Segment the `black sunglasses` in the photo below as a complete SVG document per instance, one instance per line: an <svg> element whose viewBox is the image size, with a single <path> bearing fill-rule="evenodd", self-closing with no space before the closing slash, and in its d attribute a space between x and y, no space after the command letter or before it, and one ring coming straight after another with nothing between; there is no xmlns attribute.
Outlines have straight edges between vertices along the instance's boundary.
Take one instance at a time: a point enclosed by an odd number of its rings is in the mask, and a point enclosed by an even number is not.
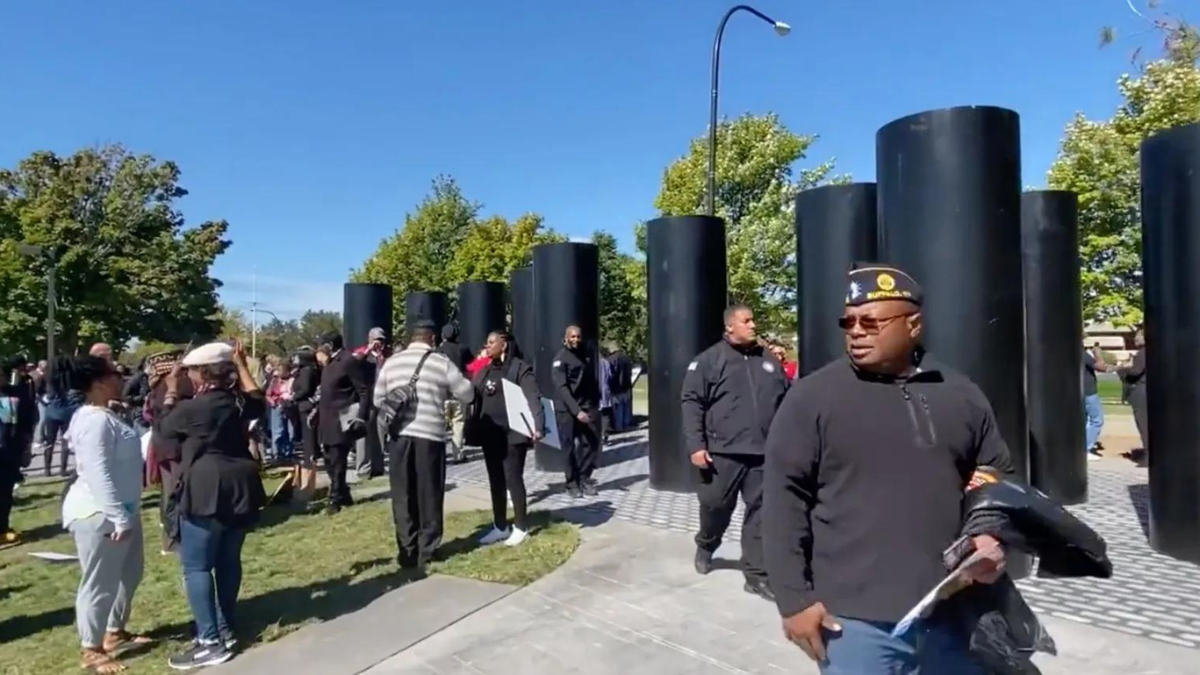
<svg viewBox="0 0 1200 675"><path fill-rule="evenodd" d="M856 325L862 328L865 333L872 335L877 335L889 324L898 319L913 316L916 312L909 312L887 317L879 318L863 316L843 316L838 318L838 326L844 331L848 332L854 329Z"/></svg>

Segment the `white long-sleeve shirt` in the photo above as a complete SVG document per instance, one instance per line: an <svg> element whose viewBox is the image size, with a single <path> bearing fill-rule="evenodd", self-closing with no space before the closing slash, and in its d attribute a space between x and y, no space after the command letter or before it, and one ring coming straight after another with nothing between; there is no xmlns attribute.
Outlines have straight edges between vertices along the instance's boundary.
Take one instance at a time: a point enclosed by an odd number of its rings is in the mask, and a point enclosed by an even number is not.
<svg viewBox="0 0 1200 675"><path fill-rule="evenodd" d="M400 425L399 435L441 442L446 441L445 401L452 396L463 403L469 403L473 399L474 391L472 384L446 356L436 352L427 344L414 341L408 348L393 355L384 362L377 376L373 396L374 405L379 409L384 403L390 390L408 384L423 354L430 353L420 372L416 387L416 402L410 401L404 410Z"/></svg>
<svg viewBox="0 0 1200 675"><path fill-rule="evenodd" d="M68 528L73 521L84 519L100 513L119 531L129 530L136 525L140 504L143 470L143 461L139 438L134 430L105 408L89 405L79 409L72 417L66 436L70 449L75 454L77 479L70 488L62 506L63 525Z"/></svg>

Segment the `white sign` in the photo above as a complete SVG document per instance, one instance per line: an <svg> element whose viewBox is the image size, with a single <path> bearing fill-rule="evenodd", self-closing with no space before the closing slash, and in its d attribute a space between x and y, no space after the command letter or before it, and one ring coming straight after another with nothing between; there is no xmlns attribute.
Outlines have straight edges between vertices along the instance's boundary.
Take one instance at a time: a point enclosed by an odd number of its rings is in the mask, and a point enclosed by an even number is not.
<svg viewBox="0 0 1200 675"><path fill-rule="evenodd" d="M536 427L536 419L520 386L507 380L501 380L504 395L509 426L511 430L529 438L533 437L533 431ZM545 423L544 427L540 430L541 442L555 448L562 449L554 414L553 403L548 399L542 397L540 401L543 408Z"/></svg>

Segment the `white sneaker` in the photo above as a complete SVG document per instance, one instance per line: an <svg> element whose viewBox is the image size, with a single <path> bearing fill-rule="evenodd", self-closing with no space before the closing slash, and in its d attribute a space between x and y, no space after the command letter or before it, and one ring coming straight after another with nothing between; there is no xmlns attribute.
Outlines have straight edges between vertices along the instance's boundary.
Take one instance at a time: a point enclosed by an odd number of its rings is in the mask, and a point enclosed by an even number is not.
<svg viewBox="0 0 1200 675"><path fill-rule="evenodd" d="M505 541L506 546L514 547L520 545L528 537L528 533L514 526L513 525L511 534Z"/></svg>
<svg viewBox="0 0 1200 675"><path fill-rule="evenodd" d="M1087 461L1091 462L1100 460L1103 458L1099 455L1094 453L1089 452L1087 455Z"/></svg>
<svg viewBox="0 0 1200 675"><path fill-rule="evenodd" d="M502 530L494 526L490 532L480 538L479 543L485 546L505 541L510 538L510 532L508 529Z"/></svg>

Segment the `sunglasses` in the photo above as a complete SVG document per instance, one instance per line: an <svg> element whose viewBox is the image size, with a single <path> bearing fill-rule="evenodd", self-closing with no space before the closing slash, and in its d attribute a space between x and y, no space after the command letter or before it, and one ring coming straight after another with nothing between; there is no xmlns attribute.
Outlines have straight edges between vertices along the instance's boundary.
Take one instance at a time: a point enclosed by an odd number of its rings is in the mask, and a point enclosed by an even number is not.
<svg viewBox="0 0 1200 675"><path fill-rule="evenodd" d="M843 331L849 332L855 328L855 326L861 327L863 331L870 335L877 335L889 324L898 319L912 316L916 313L909 312L887 317L879 318L863 316L843 316L838 318L838 325Z"/></svg>

